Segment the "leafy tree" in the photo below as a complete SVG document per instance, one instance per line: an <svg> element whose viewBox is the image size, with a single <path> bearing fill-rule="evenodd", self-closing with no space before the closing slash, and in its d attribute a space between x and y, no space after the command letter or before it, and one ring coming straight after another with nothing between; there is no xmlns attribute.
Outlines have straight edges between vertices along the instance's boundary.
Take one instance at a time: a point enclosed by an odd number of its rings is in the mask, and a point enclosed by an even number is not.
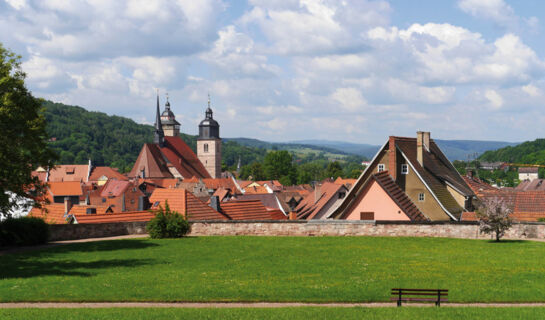
<svg viewBox="0 0 545 320"><path fill-rule="evenodd" d="M42 113L40 101L33 97L24 84L25 75L20 66L20 57L5 48L0 44L0 169L0 215L8 216L11 209L18 209L21 198L27 197L28 188L34 188L37 196L41 195L44 190L37 177L32 177L30 173L39 166L48 167L56 157L54 153L47 145L46 123Z"/></svg>
<svg viewBox="0 0 545 320"><path fill-rule="evenodd" d="M252 164L244 166L241 169L241 175L240 175L242 179L247 179L251 177L253 181L264 180L266 179L263 169L263 168L260 162L253 162Z"/></svg>
<svg viewBox="0 0 545 320"><path fill-rule="evenodd" d="M343 176L343 171L341 166L339 162L335 161L334 162L330 162L327 166L326 172L326 176L329 178L335 179L340 176Z"/></svg>
<svg viewBox="0 0 545 320"><path fill-rule="evenodd" d="M165 207L160 206L158 211L156 212L156 216L148 222L147 229L151 238L179 238L184 236L190 231L191 227L185 215L182 215L176 211L171 210L168 204L168 201L165 202Z"/></svg>
<svg viewBox="0 0 545 320"><path fill-rule="evenodd" d="M289 152L285 150L278 151L272 151L268 153L265 157L263 165L264 172L267 180L279 179L285 176L284 180L290 184L295 184L297 175L296 169L292 162L293 158Z"/></svg>
<svg viewBox="0 0 545 320"><path fill-rule="evenodd" d="M490 197L483 200L477 212L477 215L479 219L480 227L480 231L487 234L494 234L497 242L504 236L506 231L511 227L512 221L509 216L513 211L512 207L503 199L499 197Z"/></svg>

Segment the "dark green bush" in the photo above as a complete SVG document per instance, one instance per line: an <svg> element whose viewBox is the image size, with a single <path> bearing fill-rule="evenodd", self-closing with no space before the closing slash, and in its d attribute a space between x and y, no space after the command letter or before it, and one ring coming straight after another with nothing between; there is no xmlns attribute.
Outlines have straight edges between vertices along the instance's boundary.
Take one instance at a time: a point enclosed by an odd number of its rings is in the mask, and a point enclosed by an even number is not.
<svg viewBox="0 0 545 320"><path fill-rule="evenodd" d="M1 222L0 223L0 246L25 245L36 245L46 243L49 235L49 229L47 224L42 219L34 217L20 217L18 218L9 218Z"/></svg>
<svg viewBox="0 0 545 320"><path fill-rule="evenodd" d="M167 201L165 204L165 208L160 207L155 216L147 225L147 229L149 234L151 238L179 238L185 236L190 230L190 225L185 216L180 214L175 211L171 211Z"/></svg>

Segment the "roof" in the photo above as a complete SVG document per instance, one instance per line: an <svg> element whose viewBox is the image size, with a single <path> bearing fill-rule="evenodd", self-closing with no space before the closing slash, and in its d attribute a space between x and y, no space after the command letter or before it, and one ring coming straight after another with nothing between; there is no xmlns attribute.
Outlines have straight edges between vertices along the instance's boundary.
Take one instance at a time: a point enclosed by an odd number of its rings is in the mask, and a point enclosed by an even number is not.
<svg viewBox="0 0 545 320"><path fill-rule="evenodd" d="M101 177L105 176L109 179L126 180L128 180L128 177L120 173L112 168L103 166L99 166L101 167L94 167L89 178L89 181L98 181Z"/></svg>
<svg viewBox="0 0 545 320"><path fill-rule="evenodd" d="M151 212L147 211L137 211L133 212L128 212L105 214L77 214L74 216L77 223L79 224L102 223L127 222L148 221L152 219L155 215Z"/></svg>
<svg viewBox="0 0 545 320"><path fill-rule="evenodd" d="M515 190L520 191L530 191L545 190L545 184L543 183L545 179L536 179L532 180L527 180L521 181L521 182L515 189Z"/></svg>
<svg viewBox="0 0 545 320"><path fill-rule="evenodd" d="M357 180L358 179L350 179L348 178L344 179L340 177L339 177L333 182L336 184L343 184L348 188L349 188L353 185L354 185Z"/></svg>
<svg viewBox="0 0 545 320"><path fill-rule="evenodd" d="M473 196L474 192L469 187L451 163L441 151L435 142L430 138L429 152L424 151L423 158L423 162L424 166L422 167L417 160L417 139L413 138L393 137L397 148L406 156L411 164L442 205L447 211L458 219L463 211L463 210L448 190L446 184L449 184L465 196Z"/></svg>
<svg viewBox="0 0 545 320"><path fill-rule="evenodd" d="M89 171L89 165L57 165L49 171L49 182L70 181L87 182L87 179Z"/></svg>
<svg viewBox="0 0 545 320"><path fill-rule="evenodd" d="M265 207L279 210L284 211L276 194L272 193L268 193L266 194L246 194L238 196L237 195L237 200L259 200Z"/></svg>
<svg viewBox="0 0 545 320"><path fill-rule="evenodd" d="M173 178L173 176L168 169L166 160L162 154L159 147L155 144L148 143L143 146L141 151L130 173L129 172L129 177L136 177L140 176L143 169L145 173L145 178Z"/></svg>
<svg viewBox="0 0 545 320"><path fill-rule="evenodd" d="M485 192L478 197L481 199L498 197L500 198L513 208L513 213L509 216L513 219L519 221L536 221L540 218L545 218L545 191L541 190L537 191L521 191L502 190L491 192L492 191Z"/></svg>
<svg viewBox="0 0 545 320"><path fill-rule="evenodd" d="M532 173L537 174L539 171L540 170L536 167L521 167L518 169L518 173L525 173L529 174Z"/></svg>
<svg viewBox="0 0 545 320"><path fill-rule="evenodd" d="M66 219L64 215L65 213L65 209L64 204L50 204L48 205L44 205L43 208L32 208L29 214L29 216L41 218L48 224L65 224L67 223Z"/></svg>
<svg viewBox="0 0 545 320"><path fill-rule="evenodd" d="M234 201L222 202L221 205L221 211L233 220L283 220L287 219L285 215L279 210L274 210L270 211L258 200L232 200Z"/></svg>
<svg viewBox="0 0 545 320"><path fill-rule="evenodd" d="M219 201L223 201L229 194L230 196L230 190L228 189L222 188L218 188L213 194L212 196L217 196L219 199Z"/></svg>
<svg viewBox="0 0 545 320"><path fill-rule="evenodd" d="M105 214L108 208L107 206L103 206L83 205L73 205L69 212L69 214L76 215L83 214L87 214L87 209L94 209L96 210L96 214Z"/></svg>
<svg viewBox="0 0 545 320"><path fill-rule="evenodd" d="M150 202L152 205L151 209L157 209L161 206L164 207L167 200L171 210L176 211L181 214L186 214L189 220L227 220L228 218L215 210L195 197L193 194L184 189L155 189L150 198Z"/></svg>
<svg viewBox="0 0 545 320"><path fill-rule="evenodd" d="M51 182L48 184L50 192L55 196L79 196L83 195L82 189L81 182L77 181L67 181L63 182Z"/></svg>
<svg viewBox="0 0 545 320"><path fill-rule="evenodd" d="M187 178L195 176L199 178L210 178L210 175L195 153L192 150L180 137L165 137L164 139L165 143L163 148L160 149L169 161L178 171L184 178Z"/></svg>
<svg viewBox="0 0 545 320"><path fill-rule="evenodd" d="M464 176L462 177L468 186L472 189L474 193L478 195L482 193L484 191L498 191L499 189L495 187L492 186L476 177L472 177Z"/></svg>
<svg viewBox="0 0 545 320"><path fill-rule="evenodd" d="M306 196L301 201L296 208L297 216L298 219L305 219L309 220L314 218L339 191L343 189L346 190L346 187L343 185L339 185L332 182L325 182L321 185L317 185L315 191L310 193Z"/></svg>
<svg viewBox="0 0 545 320"><path fill-rule="evenodd" d="M249 187L245 187L244 190L244 194L268 194L269 192L269 190L264 186L253 186Z"/></svg>
<svg viewBox="0 0 545 320"><path fill-rule="evenodd" d="M102 190L101 195L101 197L118 197L122 195L131 184L131 182L127 181L109 180Z"/></svg>

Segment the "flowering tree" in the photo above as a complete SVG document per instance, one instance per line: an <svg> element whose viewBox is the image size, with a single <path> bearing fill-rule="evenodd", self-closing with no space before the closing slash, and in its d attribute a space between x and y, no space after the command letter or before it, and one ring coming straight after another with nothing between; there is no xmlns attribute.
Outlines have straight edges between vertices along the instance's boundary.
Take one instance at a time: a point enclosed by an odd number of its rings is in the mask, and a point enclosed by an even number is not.
<svg viewBox="0 0 545 320"><path fill-rule="evenodd" d="M511 227L512 221L509 215L513 212L513 208L506 200L499 197L489 197L483 199L477 211L477 215L480 223L480 231L489 234L495 234L496 241L499 241L504 236L506 231Z"/></svg>

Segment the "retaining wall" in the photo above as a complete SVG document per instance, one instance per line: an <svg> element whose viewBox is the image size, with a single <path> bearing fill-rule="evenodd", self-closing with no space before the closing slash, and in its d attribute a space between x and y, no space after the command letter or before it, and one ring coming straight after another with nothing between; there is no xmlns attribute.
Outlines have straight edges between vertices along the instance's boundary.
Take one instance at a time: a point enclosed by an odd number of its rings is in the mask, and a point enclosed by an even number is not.
<svg viewBox="0 0 545 320"><path fill-rule="evenodd" d="M351 221L327 221L193 221L190 235L194 236L231 235L274 236L405 236L462 238L471 239L489 239L490 235L479 234L479 225L474 222L437 222L427 223L393 222ZM146 234L146 222L119 222L117 223L64 225L50 225L50 241L106 237L119 235ZM516 239L545 239L545 223L515 223L507 233L505 238Z"/></svg>

